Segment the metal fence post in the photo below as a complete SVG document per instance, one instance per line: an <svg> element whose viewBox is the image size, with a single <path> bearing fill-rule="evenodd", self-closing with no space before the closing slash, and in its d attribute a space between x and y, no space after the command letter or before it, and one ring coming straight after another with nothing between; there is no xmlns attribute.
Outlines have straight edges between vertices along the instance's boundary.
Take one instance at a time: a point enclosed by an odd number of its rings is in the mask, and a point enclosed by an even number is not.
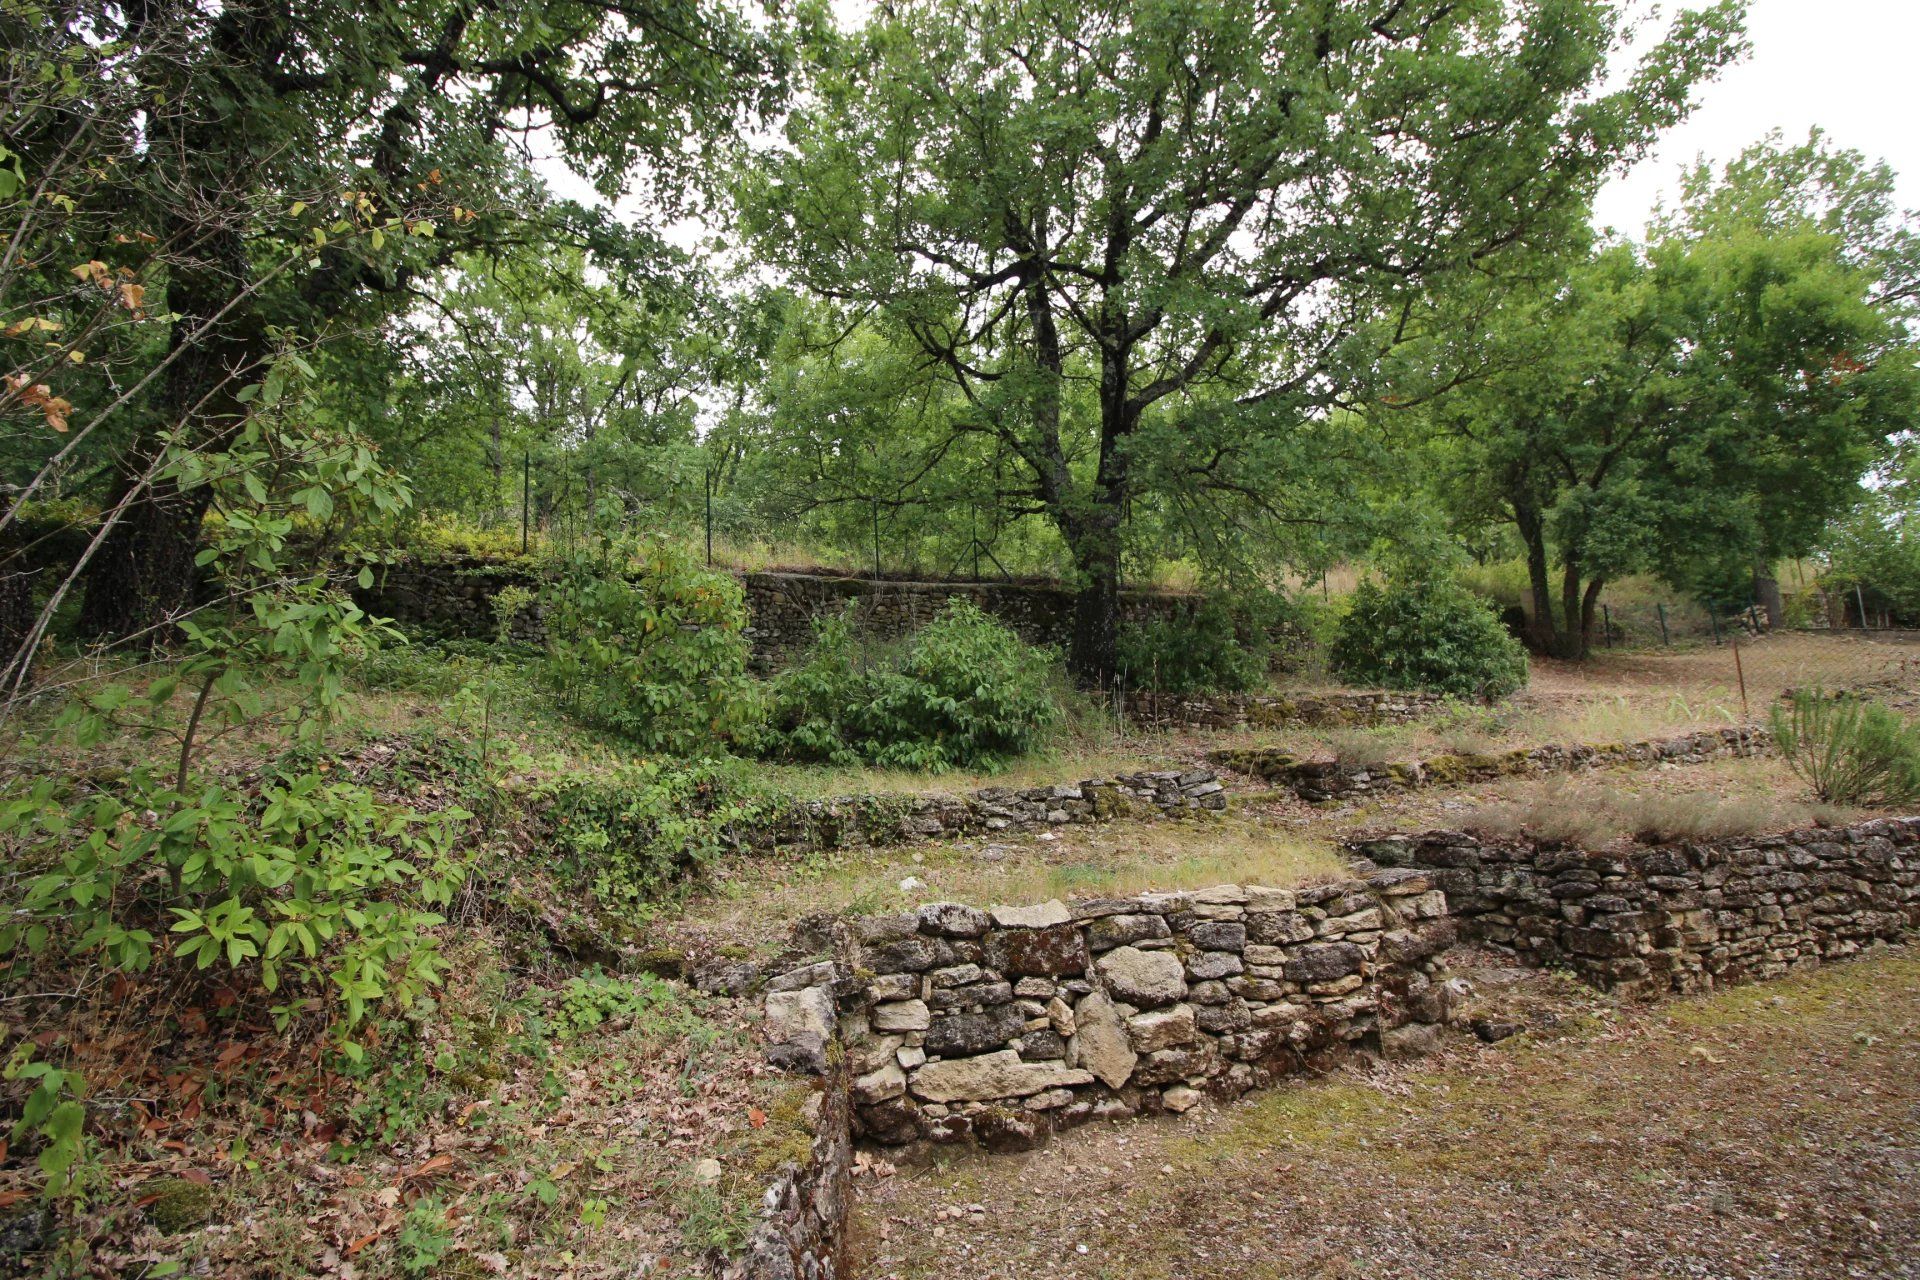
<svg viewBox="0 0 1920 1280"><path fill-rule="evenodd" d="M1656 608L1662 635L1663 646L1670 647L1670 639L1665 611L1663 602L1656 602Z"/></svg>
<svg viewBox="0 0 1920 1280"><path fill-rule="evenodd" d="M1607 647L1613 647L1613 629L1611 621L1610 606L1603 603L1603 624L1605 640Z"/></svg>
<svg viewBox="0 0 1920 1280"><path fill-rule="evenodd" d="M1732 641L1732 647L1742 706L1743 720L1750 717L1747 693L1737 636Z"/></svg>
<svg viewBox="0 0 1920 1280"><path fill-rule="evenodd" d="M1716 647L1722 643L1717 617L1711 606L1707 606L1707 611L1714 640Z"/></svg>
<svg viewBox="0 0 1920 1280"><path fill-rule="evenodd" d="M523 556L528 552L530 513L530 451L523 450L522 534L521 552Z"/></svg>

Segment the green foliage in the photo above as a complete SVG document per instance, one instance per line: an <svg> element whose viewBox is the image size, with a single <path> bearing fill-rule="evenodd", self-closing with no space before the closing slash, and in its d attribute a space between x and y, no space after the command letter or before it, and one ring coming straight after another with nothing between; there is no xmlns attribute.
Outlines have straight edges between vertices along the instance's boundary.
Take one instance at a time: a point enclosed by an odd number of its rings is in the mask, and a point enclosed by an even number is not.
<svg viewBox="0 0 1920 1280"><path fill-rule="evenodd" d="M766 800L749 794L740 782L740 766L733 762L700 761L689 763L643 762L616 765L591 774L565 774L540 784L530 802L543 816L551 838L572 877L590 886L601 904L631 910L654 901L677 880L704 867L736 844L733 828L763 812Z"/></svg>
<svg viewBox="0 0 1920 1280"><path fill-rule="evenodd" d="M1145 622L1122 625L1118 640L1118 674L1127 687L1178 694L1251 692L1266 685L1273 658L1272 630L1286 615L1285 600L1272 594L1225 599L1210 595L1190 609L1158 615Z"/></svg>
<svg viewBox="0 0 1920 1280"><path fill-rule="evenodd" d="M76 795L49 779L9 796L0 808L0 836L12 864L35 870L0 936L0 955L58 946L123 971L144 971L161 959L202 971L217 964L254 973L269 992L285 983L339 1002L350 1027L377 1001L409 1002L440 977L437 950L429 934L464 875L450 855L464 812L453 808L430 816L382 802L366 788L312 771L279 773L254 795L215 782L180 793L141 768L113 788Z"/></svg>
<svg viewBox="0 0 1920 1280"><path fill-rule="evenodd" d="M1464 697L1497 698L1521 688L1528 679L1527 655L1486 604L1447 578L1424 576L1395 578L1383 584L1372 579L1363 580L1354 591L1349 612L1341 622L1329 657L1335 670L1351 683L1397 689L1422 689Z"/></svg>
<svg viewBox="0 0 1920 1280"><path fill-rule="evenodd" d="M51 729L87 748L121 732L178 743L165 773L147 765L85 785L20 775L0 793L0 840L10 864L28 871L0 934L0 954L61 949L123 971L144 971L159 962L200 971L218 965L252 974L271 992L287 983L340 1008L350 1028L378 1001L408 1002L440 975L431 929L463 877L451 854L465 812L451 808L429 816L382 801L365 787L331 777L313 760L274 771L257 788L199 775L207 735L218 728L273 726L267 693L291 686L295 736L316 745L344 688L347 665L395 634L352 604L344 579L367 576L377 553L349 540L359 523L404 510L411 495L362 438L309 421L296 395L311 369L290 352L240 396L263 405L218 453L171 443L163 469L183 491L206 494L215 514L198 558L224 603L180 621L181 659L143 687L109 682L70 700ZM317 523L337 532L330 551L295 546Z"/></svg>
<svg viewBox="0 0 1920 1280"><path fill-rule="evenodd" d="M553 1031L563 1039L573 1039L606 1023L619 1022L650 1039L688 1038L702 1044L711 1042L718 1032L678 986L644 972L627 978L612 977L596 969L570 978L562 992L560 1005L552 1020Z"/></svg>
<svg viewBox="0 0 1920 1280"><path fill-rule="evenodd" d="M410 1276L430 1275L436 1272L454 1245L454 1235L444 1202L437 1196L425 1196L413 1203L408 1209L396 1241L396 1252L403 1271Z"/></svg>
<svg viewBox="0 0 1920 1280"><path fill-rule="evenodd" d="M1920 732L1885 705L1850 696L1835 696L1816 689L1795 691L1789 700L1771 708L1771 730L1781 755L1823 803L1881 805L1906 804L1920 798Z"/></svg>
<svg viewBox="0 0 1920 1280"><path fill-rule="evenodd" d="M876 650L863 649L856 636L851 612L819 622L815 642L804 659L774 679L766 744L769 753L787 758L847 764L865 763L936 772L954 768L991 768L1036 750L1062 714L1049 673L1058 657L1029 645L974 604L955 597L929 625L903 644Z"/></svg>
<svg viewBox="0 0 1920 1280"><path fill-rule="evenodd" d="M12 1050L1 1073L7 1081L33 1081L33 1086L11 1131L9 1140L16 1145L31 1134L42 1143L36 1162L46 1179L43 1192L49 1199L63 1196L73 1188L78 1168L85 1155L85 1079L80 1075L37 1058L33 1040L21 1040Z"/></svg>
<svg viewBox="0 0 1920 1280"><path fill-rule="evenodd" d="M692 755L711 749L752 731L760 710L754 687L747 675L746 613L739 584L730 576L702 568L686 550L661 540L643 546L625 537L604 533L581 547L552 557L544 597L548 642L545 676L570 714L582 722L619 735L642 750Z"/></svg>
<svg viewBox="0 0 1920 1280"><path fill-rule="evenodd" d="M823 378L813 454L830 501L879 521L883 505L951 491L956 514L991 493L995 514L1044 515L1090 594L1070 659L1079 677L1106 682L1115 672L1120 568L1137 525L1203 560L1243 559L1250 539L1298 550L1298 530L1349 501L1352 440L1335 410L1358 400L1380 354L1412 331L1390 322L1440 281L1585 234L1587 197L1607 170L1684 114L1691 88L1738 51L1738 4L1684 11L1626 75L1606 83L1627 35L1615 5L1602 1L1277 5L1250 0L1102 0L1048 7L929 1L878 8L787 125L787 149L755 157L738 199L765 257L841 310L830 337L895 347L878 377Z"/></svg>
<svg viewBox="0 0 1920 1280"><path fill-rule="evenodd" d="M1819 576L1822 587L1851 597L1856 587L1869 609L1889 613L1897 621L1908 624L1920 618L1920 545L1906 516L1905 501L1896 506L1883 491L1851 517L1834 525L1827 537L1828 568ZM1911 484L1900 485L1900 498L1911 501Z"/></svg>
<svg viewBox="0 0 1920 1280"><path fill-rule="evenodd" d="M1764 145L1741 156L1720 179L1704 167L1690 176L1685 206L1650 229L1646 244L1617 243L1504 280L1497 274L1450 299L1468 309L1430 322L1432 363L1408 375L1403 397L1417 401L1422 379L1453 365L1467 331L1485 373L1413 411L1437 428L1424 469L1431 492L1469 538L1492 526L1511 523L1527 556L1529 609L1537 643L1571 657L1586 652L1598 627L1600 590L1628 573L1649 572L1721 609L1745 605L1774 562L1807 554L1828 524L1863 498L1862 479L1914 415L1920 384L1907 319L1920 256L1911 224L1892 204L1890 174L1818 148L1783 153Z"/></svg>

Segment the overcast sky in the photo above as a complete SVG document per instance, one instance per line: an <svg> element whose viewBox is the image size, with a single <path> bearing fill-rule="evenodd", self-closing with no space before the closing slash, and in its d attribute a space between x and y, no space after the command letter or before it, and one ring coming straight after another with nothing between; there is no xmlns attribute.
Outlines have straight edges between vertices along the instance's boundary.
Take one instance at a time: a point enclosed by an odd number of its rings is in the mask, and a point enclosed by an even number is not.
<svg viewBox="0 0 1920 1280"><path fill-rule="evenodd" d="M1920 128L1914 127L1920 80L1914 65L1920 50L1920 0L1750 0L1748 29L1752 53L1698 93L1699 108L1687 122L1666 134L1654 155L1601 191L1594 221L1637 238L1657 201L1677 192L1677 173L1701 154L1719 164L1778 128L1789 142L1802 141L1815 124L1825 129L1832 143L1890 162L1900 176L1901 204L1920 207ZM597 203L590 187L550 158L537 165L560 193ZM857 21L869 0L835 0L834 8L844 22ZM689 244L698 237L697 228L683 227L670 238ZM1649 38L1657 33L1656 24L1647 23Z"/></svg>
<svg viewBox="0 0 1920 1280"><path fill-rule="evenodd" d="M1719 163L1776 128L1790 141L1801 141L1815 124L1825 129L1832 143L1890 162L1900 177L1901 204L1920 205L1920 132L1915 129L1917 85L1915 58L1920 49L1920 0L1750 0L1748 27L1752 53L1699 93L1696 114L1664 137L1656 154L1601 192L1595 222L1637 235L1658 198L1677 191L1676 172L1702 154Z"/></svg>

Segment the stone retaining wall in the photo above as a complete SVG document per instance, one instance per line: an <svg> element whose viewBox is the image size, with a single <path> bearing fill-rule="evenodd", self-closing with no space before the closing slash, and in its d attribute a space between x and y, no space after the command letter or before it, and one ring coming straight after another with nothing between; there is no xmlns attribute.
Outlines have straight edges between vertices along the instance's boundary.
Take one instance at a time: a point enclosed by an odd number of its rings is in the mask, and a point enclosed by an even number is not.
<svg viewBox="0 0 1920 1280"><path fill-rule="evenodd" d="M1154 771L1022 789L989 786L966 795L861 795L795 802L740 834L743 843L760 851L826 849L888 845L982 833L1013 833L1124 818L1149 818L1225 810L1226 791L1212 770L1196 769Z"/></svg>
<svg viewBox="0 0 1920 1280"><path fill-rule="evenodd" d="M836 1067L824 1082L815 1119L815 1137L808 1161L783 1167L764 1193L760 1219L743 1249L720 1269L721 1280L832 1280L847 1273L841 1263L845 1245L845 1229L852 1198L853 1141L850 1097L843 1069Z"/></svg>
<svg viewBox="0 0 1920 1280"><path fill-rule="evenodd" d="M1771 755L1771 735L1755 727L1730 727L1671 738L1628 743L1551 745L1492 754L1453 753L1402 763L1369 763L1304 759L1280 748L1219 749L1208 754L1209 761L1235 772L1254 775L1291 790L1303 799L1318 803L1373 793L1410 790L1433 785L1468 785L1505 778L1575 772L1607 767L1653 768L1665 764L1695 764L1718 759Z"/></svg>
<svg viewBox="0 0 1920 1280"><path fill-rule="evenodd" d="M823 574L754 572L740 574L748 617L753 666L763 672L781 666L811 643L815 619L836 613L853 600L862 630L881 639L901 638L927 624L954 595L969 599L1031 642L1066 649L1071 633L1074 593L1060 584L887 581ZM539 587L537 562L448 557L426 561L405 560L382 569L372 587L355 592L357 602L371 613L395 619L404 630L440 638L493 639L496 625L490 601L505 586ZM1175 592L1129 591L1121 593L1122 621L1140 621L1189 609L1199 597ZM514 639L537 644L545 639L544 623L537 605L514 623Z"/></svg>
<svg viewBox="0 0 1920 1280"><path fill-rule="evenodd" d="M822 1070L842 1058L851 1076L855 1135L880 1144L976 1141L995 1149L1023 1149L1055 1129L1091 1120L1188 1109L1205 1094L1228 1097L1304 1070L1323 1069L1357 1049L1408 1055L1430 1047L1460 996L1437 957L1455 938L1445 899L1424 873L1389 870L1358 880L1301 889L1224 885L1199 891L980 910L951 902L846 922L837 954L779 975L768 984L767 1029L776 1062Z"/></svg>
<svg viewBox="0 0 1920 1280"><path fill-rule="evenodd" d="M354 591L356 603L373 615L391 618L407 633L441 639L495 639L497 623L492 607L493 596L511 585L537 592L541 583L533 561L508 561L452 556L432 560L402 560L378 570L372 587ZM537 601L512 624L512 639L531 644L543 644L546 632L544 619Z"/></svg>
<svg viewBox="0 0 1920 1280"><path fill-rule="evenodd" d="M1920 818L1874 820L1841 830L1821 829L1598 853L1529 842L1486 842L1463 833L1442 831L1353 842L1348 849L1379 864L1430 876L1469 935L1508 947L1533 962L1567 965L1598 987L1650 994L1699 990L1728 982L1769 978L1855 953L1874 942L1897 942L1920 926Z"/></svg>
<svg viewBox="0 0 1920 1280"><path fill-rule="evenodd" d="M930 623L952 597L965 598L1015 631L1027 642L1066 650L1071 640L1075 595L1071 589L1056 583L899 581L818 574L763 572L742 574L755 664L765 669L778 668L810 645L816 619L836 614L852 601L861 631L884 641L909 635ZM1200 597L1182 592L1122 591L1119 610L1122 622L1137 622L1190 610Z"/></svg>
<svg viewBox="0 0 1920 1280"><path fill-rule="evenodd" d="M1420 692L1340 692L1309 694L1172 695L1135 692L1126 697L1126 714L1136 722L1151 727L1232 730L1263 729L1297 725L1332 726L1363 726L1409 723L1434 715L1446 700L1442 695Z"/></svg>

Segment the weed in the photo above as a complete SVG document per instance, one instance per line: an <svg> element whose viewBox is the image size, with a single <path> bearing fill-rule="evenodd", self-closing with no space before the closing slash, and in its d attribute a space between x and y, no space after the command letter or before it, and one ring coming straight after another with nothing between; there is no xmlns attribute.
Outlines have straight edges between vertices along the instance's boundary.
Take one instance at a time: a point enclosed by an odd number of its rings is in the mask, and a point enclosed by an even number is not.
<svg viewBox="0 0 1920 1280"><path fill-rule="evenodd" d="M401 1267L408 1276L435 1274L452 1247L454 1239L444 1203L436 1196L429 1196L416 1201L407 1212L396 1241L396 1249Z"/></svg>

